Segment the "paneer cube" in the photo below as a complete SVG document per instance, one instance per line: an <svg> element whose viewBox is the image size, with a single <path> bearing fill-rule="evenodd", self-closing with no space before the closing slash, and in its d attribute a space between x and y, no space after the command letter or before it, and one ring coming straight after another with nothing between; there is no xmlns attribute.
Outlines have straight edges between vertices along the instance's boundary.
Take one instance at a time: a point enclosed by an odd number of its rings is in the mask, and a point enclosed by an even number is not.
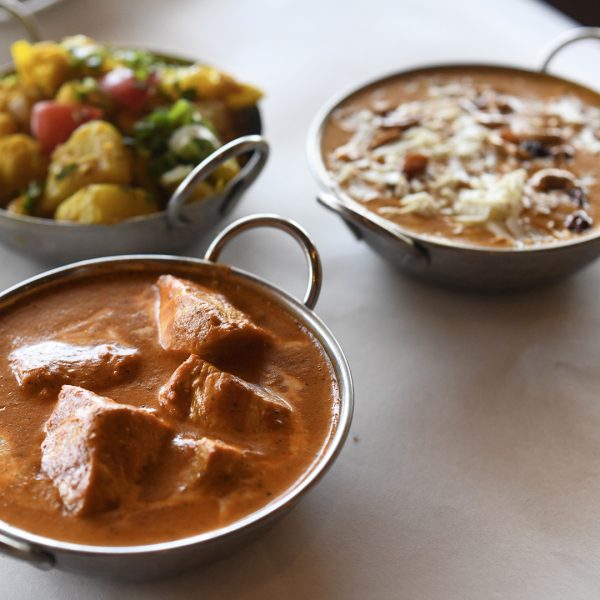
<svg viewBox="0 0 600 600"><path fill-rule="evenodd" d="M220 440L207 437L197 439L178 437L173 440L177 450L184 455L185 466L179 474L178 481L178 492L201 487L204 491L219 494L224 494L237 486L248 474L249 465L245 459L246 451L239 447L224 442Z"/></svg>
<svg viewBox="0 0 600 600"><path fill-rule="evenodd" d="M242 432L246 434L256 434L272 432L287 427L290 422L292 410L286 401L263 387L249 383L231 374L221 371L196 355L192 355L178 367L169 380L161 389L159 395L160 404L173 415L180 419L190 419L207 430L217 433L222 432Z"/></svg>
<svg viewBox="0 0 600 600"><path fill-rule="evenodd" d="M235 345L253 341L268 340L268 334L262 329L254 324L246 315L231 304L225 296L193 282L168 275L164 275L158 278L159 302L158 319L159 341L164 350L182 351L204 357L207 353L230 344Z"/></svg>
<svg viewBox="0 0 600 600"><path fill-rule="evenodd" d="M23 387L36 388L43 394L47 392L56 391L59 386L69 383L99 389L109 384L122 380L135 369L141 357L137 349L116 344L78 345L57 341L46 341L17 348L9 356L9 363L19 385Z"/></svg>
<svg viewBox="0 0 600 600"><path fill-rule="evenodd" d="M57 404L46 425L46 436L42 446L41 470L54 482L66 511L83 516L113 509L128 495L135 492L136 486L150 467L157 461L163 445L171 435L171 430L164 422L147 410L118 403L79 387L64 385L61 390Z"/></svg>

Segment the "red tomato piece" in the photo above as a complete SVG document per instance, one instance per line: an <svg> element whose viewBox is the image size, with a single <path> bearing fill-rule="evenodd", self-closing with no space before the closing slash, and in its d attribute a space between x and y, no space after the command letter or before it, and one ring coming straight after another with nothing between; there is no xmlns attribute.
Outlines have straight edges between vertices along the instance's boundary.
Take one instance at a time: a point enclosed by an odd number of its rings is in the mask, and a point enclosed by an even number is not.
<svg viewBox="0 0 600 600"><path fill-rule="evenodd" d="M119 67L107 73L100 81L101 88L115 100L121 106L132 111L139 112L144 108L155 91L158 83L157 77L154 73L150 73L145 79L139 79L130 68L123 67Z"/></svg>
<svg viewBox="0 0 600 600"><path fill-rule="evenodd" d="M40 101L33 106L30 127L32 133L39 143L44 152L49 153L58 145L67 141L73 131L83 123L102 117L103 111L99 108L87 105L60 103L53 101Z"/></svg>

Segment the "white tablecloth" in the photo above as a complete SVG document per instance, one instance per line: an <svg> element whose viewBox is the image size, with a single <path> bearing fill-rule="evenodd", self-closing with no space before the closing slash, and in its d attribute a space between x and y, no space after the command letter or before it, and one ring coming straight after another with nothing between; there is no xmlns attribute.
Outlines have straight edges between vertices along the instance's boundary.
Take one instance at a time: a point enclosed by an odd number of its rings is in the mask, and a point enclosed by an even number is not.
<svg viewBox="0 0 600 600"><path fill-rule="evenodd" d="M569 281L542 290L499 296L468 295L429 287L405 279L351 236L340 221L314 203L316 185L308 172L304 148L307 128L317 109L339 88L379 73L417 64L459 60L495 61L534 67L543 45L572 24L543 5L527 0L370 0L305 0L205 1L72 0L44 12L39 19L48 38L82 31L103 40L136 42L201 57L263 86L268 94L262 106L273 153L267 169L233 216L261 211L278 212L296 219L312 233L322 254L326 278L317 311L333 330L347 354L356 382L356 411L351 435L336 465L322 482L289 516L248 548L216 564L170 580L141 585L99 581L56 572L42 573L9 558L0 559L0 598L145 598L312 598L440 600L527 599L597 599L600 595L600 348L600 264L593 265ZM300 295L304 285L304 265L294 243L278 234L253 233L235 243L225 256L233 263L259 273ZM567 51L555 69L592 81L599 76L596 50L590 45ZM41 267L0 248L0 288L38 271ZM17 33L14 26L0 26L2 45Z"/></svg>

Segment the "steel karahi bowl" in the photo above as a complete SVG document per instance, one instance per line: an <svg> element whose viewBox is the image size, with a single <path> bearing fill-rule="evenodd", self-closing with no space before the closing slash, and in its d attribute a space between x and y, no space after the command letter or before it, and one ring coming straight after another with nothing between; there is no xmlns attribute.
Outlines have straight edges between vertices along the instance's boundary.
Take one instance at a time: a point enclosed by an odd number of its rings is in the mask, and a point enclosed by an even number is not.
<svg viewBox="0 0 600 600"><path fill-rule="evenodd" d="M52 265L101 256L151 252L178 253L212 233L219 222L235 208L246 190L260 174L268 158L269 146L262 134L262 122L260 113L256 105L237 112L235 116L235 126L240 135L219 148L194 168L172 195L165 210L145 216L136 217L111 225L86 225L10 213L0 208L0 242L18 252L47 264ZM219 192L200 201L186 204L195 187L212 174L215 169L228 160L243 156L244 163L238 174ZM23 25L29 39L33 42L41 39L35 20L22 4L13 0L1 0L0 9L5 9ZM176 64L191 64L198 61L149 49L157 56ZM0 76L12 73L12 65L0 67Z"/></svg>
<svg viewBox="0 0 600 600"><path fill-rule="evenodd" d="M308 154L311 170L320 187L317 198L322 205L338 214L358 238L364 240L371 248L406 274L425 281L473 290L506 290L528 287L556 280L571 274L588 264L600 255L600 228L591 234L565 241L521 248L491 248L454 240L428 237L400 226L372 212L353 199L337 185L326 166L322 150L322 138L325 127L335 110L350 97L365 89L405 75L422 74L435 70L481 68L492 70L512 71L517 75L535 75L576 87L596 96L600 106L600 93L574 82L548 74L548 66L558 52L575 41L586 39L600 39L600 28L579 28L568 32L555 42L545 56L539 71L494 64L439 64L416 69L396 72L362 84L336 97L321 110L313 122L308 137Z"/></svg>
<svg viewBox="0 0 600 600"><path fill-rule="evenodd" d="M313 336L331 362L340 402L331 433L320 455L306 473L283 494L261 509L225 527L182 539L140 546L93 546L60 541L33 534L0 521L0 552L24 560L41 569L56 569L96 576L107 576L128 579L144 579L160 577L218 559L234 551L256 537L293 507L317 482L331 466L342 448L350 427L353 409L353 384L347 361L334 336L312 310L317 301L321 284L321 264L316 248L304 230L292 221L273 215L256 215L238 220L222 231L212 242L203 259L158 255L135 255L98 258L69 265L46 272L14 286L0 294L0 312L10 305L24 301L28 295L45 287L71 282L101 274L175 268L182 273L210 275L211 279L239 282L263 298L270 305L276 305L294 319ZM308 288L302 303L279 288L247 272L215 263L225 244L238 233L256 227L270 227L285 231L299 242L307 259L309 274Z"/></svg>

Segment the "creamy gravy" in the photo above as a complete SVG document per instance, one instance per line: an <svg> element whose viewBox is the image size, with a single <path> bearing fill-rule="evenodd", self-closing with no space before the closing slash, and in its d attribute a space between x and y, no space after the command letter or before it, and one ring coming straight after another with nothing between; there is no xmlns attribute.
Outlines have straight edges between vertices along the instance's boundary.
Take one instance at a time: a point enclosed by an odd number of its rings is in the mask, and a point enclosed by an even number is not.
<svg viewBox="0 0 600 600"><path fill-rule="evenodd" d="M317 341L300 324L273 303L247 288L211 279L194 279L210 290L216 289L268 336L253 346L222 345L201 357L216 368L280 397L291 408L289 424L278 430L248 434L225 423L219 431L190 419L176 418L158 401L160 390L189 356L189 351L167 351L158 343L156 279L162 272L97 277L55 286L31 295L0 312L0 345L4 350L0 358L0 451L3 467L0 477L0 519L12 525L56 539L95 545L133 545L177 539L224 526L268 504L300 480L322 453L335 429L340 400L331 365ZM90 376L82 379L81 387L120 403L148 409L172 430L156 459L142 477L132 483L118 506L88 515L75 514L68 510L49 475L41 469L41 447L46 436L45 426L57 404L58 387L45 386L43 394L35 385L20 385L10 362L11 351L50 340L80 345L109 344L137 350L138 358L124 376L121 371L114 381L102 374L96 381ZM205 435L244 450L243 476L225 489L188 485L192 473L181 450L191 440ZM67 383L78 386L76 371Z"/></svg>

